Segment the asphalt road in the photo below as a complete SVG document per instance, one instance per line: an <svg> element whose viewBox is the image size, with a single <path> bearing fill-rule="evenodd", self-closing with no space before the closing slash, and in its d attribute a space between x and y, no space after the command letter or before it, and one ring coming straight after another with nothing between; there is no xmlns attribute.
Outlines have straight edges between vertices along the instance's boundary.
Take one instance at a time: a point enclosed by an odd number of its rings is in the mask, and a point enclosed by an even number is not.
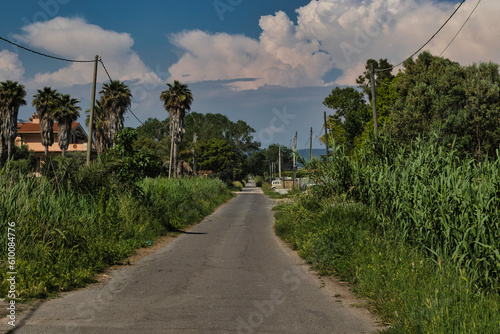
<svg viewBox="0 0 500 334"><path fill-rule="evenodd" d="M64 333L237 333L375 333L376 325L365 310L342 305L318 284L318 279L295 258L290 256L274 235L273 224L272 201L262 194L261 190L250 184L239 195L188 232L180 236L157 252L144 258L135 265L114 271L112 279L105 284L74 292L42 304L15 332L16 334L35 333L51 334Z"/></svg>

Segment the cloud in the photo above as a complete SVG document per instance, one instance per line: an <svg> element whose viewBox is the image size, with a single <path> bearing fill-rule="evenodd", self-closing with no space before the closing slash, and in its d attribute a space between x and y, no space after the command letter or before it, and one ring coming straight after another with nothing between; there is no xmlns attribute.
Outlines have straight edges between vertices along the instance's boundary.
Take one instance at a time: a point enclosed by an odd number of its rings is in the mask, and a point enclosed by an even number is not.
<svg viewBox="0 0 500 334"><path fill-rule="evenodd" d="M65 58L81 60L93 60L96 54L100 55L114 80L130 80L140 84L145 83L157 82L161 81L152 71L147 68L138 55L132 48L134 42L129 33L120 33L104 29L96 25L87 23L83 18L71 18L58 17L45 22L37 22L22 28L23 34L14 36L15 38L38 50L42 50L50 54ZM92 82L92 64L86 63L72 63L55 72L37 73L28 85L38 86L49 85L57 87L79 84L86 84ZM103 75L99 77L101 81L105 81L107 77Z"/></svg>
<svg viewBox="0 0 500 334"><path fill-rule="evenodd" d="M180 60L169 68L171 78L192 82L212 80L255 79L231 83L235 89L256 89L265 85L276 85L288 87L325 86L324 76L333 69L341 70L342 75L336 80L335 84L355 85L355 79L363 70L367 59L387 58L394 64L399 63L423 45L450 15L458 4L433 0L380 0L376 1L358 0L315 0L297 9L296 24L282 11L261 18L259 24L262 31L259 39L252 39L245 36L203 32L198 30L186 31L170 36L170 41L184 52ZM458 38L443 56L464 64L481 61L500 61L500 49L495 47L500 24L496 14L500 11L500 2L483 2ZM466 2L443 30L426 48L435 54L440 54L453 37L474 7L477 2Z"/></svg>
<svg viewBox="0 0 500 334"><path fill-rule="evenodd" d="M15 81L19 81L24 74L25 70L23 66L21 61L19 60L18 55L7 50L0 51L0 81L4 81L8 80Z"/></svg>

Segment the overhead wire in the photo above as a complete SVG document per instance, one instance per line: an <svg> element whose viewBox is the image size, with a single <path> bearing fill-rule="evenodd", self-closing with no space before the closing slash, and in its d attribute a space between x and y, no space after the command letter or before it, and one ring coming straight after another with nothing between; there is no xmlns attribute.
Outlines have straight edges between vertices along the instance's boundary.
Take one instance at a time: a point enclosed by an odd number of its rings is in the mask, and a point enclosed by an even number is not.
<svg viewBox="0 0 500 334"><path fill-rule="evenodd" d="M472 11L460 28L453 38L448 44L445 48L440 54L439 56L443 56L442 55L455 40L456 38L460 33L468 22L471 17L475 11L482 0L479 0L476 5L473 9Z"/></svg>
<svg viewBox="0 0 500 334"><path fill-rule="evenodd" d="M79 60L63 58L50 55L31 49L18 44L0 36L0 40L2 40L21 49L44 57L56 60L75 63L91 63L95 61L96 60Z"/></svg>
<svg viewBox="0 0 500 334"><path fill-rule="evenodd" d="M457 12L460 8L465 2L467 0L462 0L461 2L451 15L441 26L431 37L429 40L410 56L396 65L392 66L388 68L380 69L376 69L375 72L391 71L395 68L400 66L408 59L412 58L418 53L427 45L431 42L434 38L446 25Z"/></svg>
<svg viewBox="0 0 500 334"><path fill-rule="evenodd" d="M101 64L110 81L113 81L101 57L99 60L99 61ZM130 112L141 125L145 125L144 124L135 114L129 106L127 108Z"/></svg>

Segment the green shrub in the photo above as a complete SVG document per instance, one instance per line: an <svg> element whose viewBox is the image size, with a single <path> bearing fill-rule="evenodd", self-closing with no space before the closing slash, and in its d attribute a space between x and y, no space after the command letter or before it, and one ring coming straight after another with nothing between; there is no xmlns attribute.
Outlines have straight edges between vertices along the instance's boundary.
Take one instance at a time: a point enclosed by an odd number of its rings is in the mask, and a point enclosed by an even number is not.
<svg viewBox="0 0 500 334"><path fill-rule="evenodd" d="M238 191L242 191L242 190L244 186L240 181L232 181L232 188Z"/></svg>
<svg viewBox="0 0 500 334"><path fill-rule="evenodd" d="M264 183L264 178L260 176L256 176L254 179L255 183L257 187L262 187L263 181Z"/></svg>

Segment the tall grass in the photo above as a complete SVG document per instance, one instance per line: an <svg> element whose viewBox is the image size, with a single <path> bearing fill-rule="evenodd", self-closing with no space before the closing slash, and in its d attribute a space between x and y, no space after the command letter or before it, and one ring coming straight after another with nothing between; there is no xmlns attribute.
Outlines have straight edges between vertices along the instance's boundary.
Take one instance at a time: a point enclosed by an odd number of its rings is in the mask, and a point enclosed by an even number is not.
<svg viewBox="0 0 500 334"><path fill-rule="evenodd" d="M329 168L321 179L325 184L326 191L338 194L347 194L348 198L361 202L375 209L377 216L376 223L382 231L396 231L399 238L404 242L430 252L436 260L446 261L454 264L455 268L463 273L473 288L500 292L500 157L497 150L497 157L480 162L470 159L459 159L459 152L446 150L435 142L429 144L419 140L408 148L394 147L389 144L380 143L378 150L367 150L354 157L347 156L341 148L336 148Z"/></svg>
<svg viewBox="0 0 500 334"><path fill-rule="evenodd" d="M44 178L38 178L2 173L0 177L0 296L6 295L7 222L16 222L17 292L22 299L45 297L53 293L80 287L92 281L96 273L130 255L135 249L146 246L152 241L167 232L198 221L232 196L223 183L217 180L187 179L183 180L147 179L138 184L139 194L116 191L108 187L102 187L99 191L83 193L64 189Z"/></svg>
<svg viewBox="0 0 500 334"><path fill-rule="evenodd" d="M324 197L313 194L298 198L297 202L280 205L281 211L276 214L275 232L298 250L299 254L323 274L329 274L333 271L338 276L354 284L353 288L356 293L368 298L368 307L376 311L382 320L391 325L386 333L430 333L434 334L481 333L498 333L500 326L500 294L481 294L471 288L466 276L457 270L452 262L432 261L426 252L401 241L397 231L386 231L384 236L375 224L376 218L375 210L359 203L350 202L334 197Z"/></svg>

